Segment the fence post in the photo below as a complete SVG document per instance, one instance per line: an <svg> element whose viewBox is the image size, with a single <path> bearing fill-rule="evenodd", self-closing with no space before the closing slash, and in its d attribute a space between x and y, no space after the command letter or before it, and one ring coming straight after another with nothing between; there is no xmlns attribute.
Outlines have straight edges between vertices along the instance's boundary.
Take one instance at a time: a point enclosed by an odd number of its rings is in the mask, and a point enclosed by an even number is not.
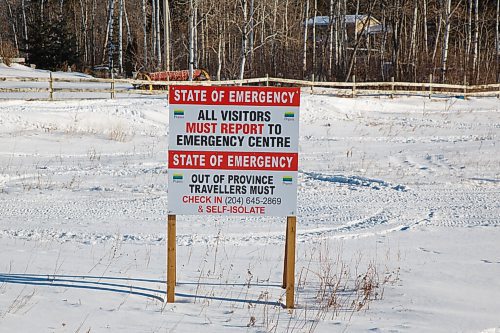
<svg viewBox="0 0 500 333"><path fill-rule="evenodd" d="M392 76L391 79L391 93L390 95L391 99L394 98L394 76Z"/></svg>
<svg viewBox="0 0 500 333"><path fill-rule="evenodd" d="M266 86L269 86L269 74L266 74Z"/></svg>
<svg viewBox="0 0 500 333"><path fill-rule="evenodd" d="M53 77L52 72L49 72L49 98L52 102L53 98Z"/></svg>
<svg viewBox="0 0 500 333"><path fill-rule="evenodd" d="M464 73L464 90L463 88L464 98L466 101L467 97L467 77Z"/></svg>
<svg viewBox="0 0 500 333"><path fill-rule="evenodd" d="M312 82L311 89L311 94L315 92L313 90L314 86L315 76L313 72L311 76L312 81L310 82Z"/></svg>
<svg viewBox="0 0 500 333"><path fill-rule="evenodd" d="M432 90L433 78L433 74L431 74L433 73L429 74L429 99L431 99L432 95Z"/></svg>
<svg viewBox="0 0 500 333"><path fill-rule="evenodd" d="M111 85L111 99L115 99L115 89L114 74L112 69L111 74L111 80L112 78Z"/></svg>
<svg viewBox="0 0 500 333"><path fill-rule="evenodd" d="M352 75L352 84L353 82L352 89L352 97L355 98L356 96L356 76L354 75Z"/></svg>

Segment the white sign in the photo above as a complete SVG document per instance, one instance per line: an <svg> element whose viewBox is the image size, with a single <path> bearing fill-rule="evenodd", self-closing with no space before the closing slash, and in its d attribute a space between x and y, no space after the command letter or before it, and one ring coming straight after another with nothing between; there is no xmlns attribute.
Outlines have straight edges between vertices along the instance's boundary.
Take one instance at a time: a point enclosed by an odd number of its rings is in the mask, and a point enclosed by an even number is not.
<svg viewBox="0 0 500 333"><path fill-rule="evenodd" d="M169 165L168 198L168 213L179 215L208 214L238 215L279 216L296 216L300 88L171 86L169 93L169 144L168 161Z"/></svg>

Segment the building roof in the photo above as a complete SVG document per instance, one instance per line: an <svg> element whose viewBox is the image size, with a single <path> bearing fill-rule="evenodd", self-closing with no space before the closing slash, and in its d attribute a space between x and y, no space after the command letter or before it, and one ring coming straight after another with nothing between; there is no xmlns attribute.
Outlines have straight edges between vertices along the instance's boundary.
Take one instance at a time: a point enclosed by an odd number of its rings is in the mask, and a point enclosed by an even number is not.
<svg viewBox="0 0 500 333"><path fill-rule="evenodd" d="M330 24L330 17L328 16L316 16L311 18L310 17L307 21L307 25L311 25L315 24L317 26L326 26ZM365 14L361 15L345 15L344 18L344 22L349 24L353 24L357 21L362 21L367 20L369 16ZM377 19L372 16L370 16L370 19L374 24L371 25L381 24ZM332 20L335 21L335 19Z"/></svg>
<svg viewBox="0 0 500 333"><path fill-rule="evenodd" d="M385 26L378 20L374 17L363 14L364 15L347 15L343 16L345 24L350 25L356 25L361 24L369 19L369 22L362 33L369 34L373 34L382 33L386 31L389 32L391 31L390 27ZM307 26L325 27L330 25L330 16L315 16L307 20ZM332 21L335 22L335 17Z"/></svg>
<svg viewBox="0 0 500 333"><path fill-rule="evenodd" d="M330 23L330 17L328 16L316 16L307 20L307 25L312 26L312 25L321 26L328 26Z"/></svg>

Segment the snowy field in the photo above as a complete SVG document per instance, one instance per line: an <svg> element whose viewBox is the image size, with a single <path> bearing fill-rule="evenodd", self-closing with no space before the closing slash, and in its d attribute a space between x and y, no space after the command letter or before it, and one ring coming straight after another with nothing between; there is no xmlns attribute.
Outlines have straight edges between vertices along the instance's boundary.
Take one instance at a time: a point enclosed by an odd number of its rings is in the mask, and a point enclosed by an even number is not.
<svg viewBox="0 0 500 333"><path fill-rule="evenodd" d="M285 219L275 218L177 217L177 271L176 304L165 304L166 253L168 104L163 98L39 101L7 100L3 94L0 104L0 332L500 332L500 101L495 98L468 99L386 98L342 98L312 94L304 88L301 103L296 282L296 310L283 310L284 291L281 287L283 263ZM1 67L0 75L41 76L40 71Z"/></svg>

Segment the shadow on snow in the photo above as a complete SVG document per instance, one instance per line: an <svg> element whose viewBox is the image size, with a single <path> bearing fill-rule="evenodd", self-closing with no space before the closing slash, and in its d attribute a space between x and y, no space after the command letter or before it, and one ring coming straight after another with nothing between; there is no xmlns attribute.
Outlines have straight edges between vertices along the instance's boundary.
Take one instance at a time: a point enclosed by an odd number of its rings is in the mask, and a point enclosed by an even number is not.
<svg viewBox="0 0 500 333"><path fill-rule="evenodd" d="M19 284L25 285L59 287L94 290L133 295L140 296L164 302L166 300L160 295L164 295L166 291L161 289L157 289L134 285L132 283L136 282L166 284L166 280L101 276L70 275L36 274L22 274L0 273L0 283ZM280 302L246 299L231 298L183 293L174 294L179 297L204 299L233 302L259 304L266 305L283 306ZM176 285L190 285L225 286L251 286L282 287L277 284L255 284L231 283L227 284L219 283L195 283L189 282L183 283L181 282Z"/></svg>

